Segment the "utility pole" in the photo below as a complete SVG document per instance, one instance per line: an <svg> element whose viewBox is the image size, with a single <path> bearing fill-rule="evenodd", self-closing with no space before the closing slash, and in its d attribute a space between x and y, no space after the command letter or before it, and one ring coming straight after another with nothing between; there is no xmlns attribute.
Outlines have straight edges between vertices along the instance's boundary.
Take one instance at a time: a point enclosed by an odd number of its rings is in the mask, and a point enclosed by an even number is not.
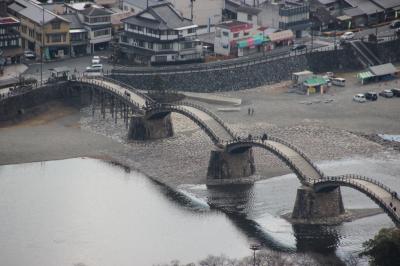
<svg viewBox="0 0 400 266"><path fill-rule="evenodd" d="M44 45L44 6L42 6L42 17L41 34L41 71L40 80L40 84L43 85L43 61Z"/></svg>
<svg viewBox="0 0 400 266"><path fill-rule="evenodd" d="M194 3L196 0L190 0L191 4L190 3L191 11L191 20L193 23L193 15L194 17L193 13Z"/></svg>

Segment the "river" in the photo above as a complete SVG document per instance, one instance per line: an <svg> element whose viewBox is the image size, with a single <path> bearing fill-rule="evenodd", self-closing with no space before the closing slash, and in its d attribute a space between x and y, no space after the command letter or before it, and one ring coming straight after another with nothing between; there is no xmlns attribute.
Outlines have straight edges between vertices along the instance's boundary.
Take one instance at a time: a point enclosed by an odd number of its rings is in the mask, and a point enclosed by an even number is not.
<svg viewBox="0 0 400 266"><path fill-rule="evenodd" d="M266 248L295 254L299 252L316 253L341 259L361 250L361 244L378 232L380 228L394 225L384 213L336 226L293 226L280 216L292 210L299 181L291 174L258 182L253 186L232 187L208 189L203 185L181 185L176 192L152 181L140 173L100 160L85 158L0 166L0 265L14 266L31 265L49 266L54 265L121 265L150 265L178 259L183 262L195 262L211 254L224 254L235 259L250 255L249 245L256 241ZM329 174L358 173L373 177L400 191L398 176L400 169L399 158L382 160L360 158L331 162L324 162L318 165ZM342 189L345 208L375 208L374 203L359 192L344 188ZM208 202L221 207L224 211L209 208Z"/></svg>

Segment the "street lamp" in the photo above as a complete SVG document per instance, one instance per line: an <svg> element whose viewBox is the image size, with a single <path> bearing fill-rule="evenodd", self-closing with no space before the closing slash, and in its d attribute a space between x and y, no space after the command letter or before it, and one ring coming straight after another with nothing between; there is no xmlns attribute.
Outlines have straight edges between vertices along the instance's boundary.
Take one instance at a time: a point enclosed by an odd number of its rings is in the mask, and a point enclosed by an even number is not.
<svg viewBox="0 0 400 266"><path fill-rule="evenodd" d="M253 250L253 266L257 265L256 264L256 255L255 257L256 251L260 249L260 245L256 244L251 244L250 247L251 250Z"/></svg>

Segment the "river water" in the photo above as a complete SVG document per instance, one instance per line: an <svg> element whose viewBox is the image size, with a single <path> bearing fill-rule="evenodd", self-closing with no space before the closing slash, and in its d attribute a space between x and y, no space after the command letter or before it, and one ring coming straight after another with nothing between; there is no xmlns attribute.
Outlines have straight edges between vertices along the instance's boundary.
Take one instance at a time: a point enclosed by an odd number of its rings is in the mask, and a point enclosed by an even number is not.
<svg viewBox="0 0 400 266"><path fill-rule="evenodd" d="M380 228L394 225L384 213L336 226L293 226L279 216L292 210L299 181L291 174L258 182L253 186L231 187L208 189L203 185L183 185L174 191L153 182L140 173L99 160L83 158L4 166L0 166L0 264L9 266L36 265L46 266L55 265L121 265L149 265L168 262L175 259L185 262L195 262L211 254L218 255L222 253L235 259L250 255L249 244L259 242L264 248L291 253L321 254L326 257L332 257L339 262L351 254L360 250L362 242L372 237ZM400 157L382 161L371 159L353 159L323 163L319 166L329 174L357 173L376 178L399 191ZM344 188L342 192L346 208L375 208L374 203L359 192ZM210 209L209 204L219 207Z"/></svg>

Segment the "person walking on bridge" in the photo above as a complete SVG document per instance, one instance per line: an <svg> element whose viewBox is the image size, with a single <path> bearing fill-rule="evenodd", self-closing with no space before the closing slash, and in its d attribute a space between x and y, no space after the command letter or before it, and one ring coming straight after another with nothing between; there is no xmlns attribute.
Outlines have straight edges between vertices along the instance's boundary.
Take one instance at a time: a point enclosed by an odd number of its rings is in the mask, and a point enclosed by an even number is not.
<svg viewBox="0 0 400 266"><path fill-rule="evenodd" d="M265 131L261 138L263 145L264 143L268 138L267 133L266 135Z"/></svg>

